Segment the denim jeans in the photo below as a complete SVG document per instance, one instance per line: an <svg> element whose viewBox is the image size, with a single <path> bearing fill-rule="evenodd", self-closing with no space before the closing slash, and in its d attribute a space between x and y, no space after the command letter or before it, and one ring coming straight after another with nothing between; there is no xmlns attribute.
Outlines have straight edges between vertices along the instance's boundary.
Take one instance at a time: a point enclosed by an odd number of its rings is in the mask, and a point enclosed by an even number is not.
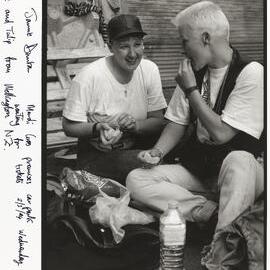
<svg viewBox="0 0 270 270"><path fill-rule="evenodd" d="M227 225L249 206L253 204L257 196L263 191L264 187L263 167L257 162L253 155L245 151L233 151L227 155L222 164L220 172L218 176L212 179L200 179L191 173L180 164L168 165L161 165L148 169L136 169L128 174L126 184L131 193L131 197L150 207L163 212L167 208L169 200L175 200L179 202L179 209L188 221L199 222L203 222L208 220L216 209L217 205L212 200L208 200L209 196L218 198L219 209L218 210L218 220L217 229Z"/></svg>

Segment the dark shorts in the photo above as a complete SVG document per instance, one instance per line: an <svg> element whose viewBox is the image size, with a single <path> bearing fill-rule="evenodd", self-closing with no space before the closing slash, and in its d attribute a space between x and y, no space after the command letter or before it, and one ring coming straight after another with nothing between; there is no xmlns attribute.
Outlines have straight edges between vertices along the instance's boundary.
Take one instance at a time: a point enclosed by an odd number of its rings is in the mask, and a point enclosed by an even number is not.
<svg viewBox="0 0 270 270"><path fill-rule="evenodd" d="M155 143L158 137L149 137L147 138L138 139L136 144L133 149L123 150L114 150L110 152L103 152L98 150L89 144L88 139L80 139L78 145L78 150L77 169L84 170L96 175L104 177L110 178L124 185L125 185L125 180L127 176L130 171L137 168L142 167L142 162L138 160L137 156L140 151L151 148Z"/></svg>

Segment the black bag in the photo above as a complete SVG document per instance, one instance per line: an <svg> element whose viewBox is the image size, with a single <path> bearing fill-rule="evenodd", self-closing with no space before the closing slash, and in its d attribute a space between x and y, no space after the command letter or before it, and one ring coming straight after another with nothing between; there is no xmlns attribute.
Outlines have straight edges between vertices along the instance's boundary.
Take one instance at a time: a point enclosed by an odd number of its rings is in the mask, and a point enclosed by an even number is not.
<svg viewBox="0 0 270 270"><path fill-rule="evenodd" d="M159 262L159 244L158 223L156 222L146 225L127 225L123 228L125 231L125 235L122 241L118 244L115 243L110 229L92 223L88 214L88 208L78 200L78 205L73 200L69 200L67 196L62 197L50 190L47 190L47 223L46 242L47 246L46 255L46 260L47 270L114 270L128 269L153 270L158 268Z"/></svg>

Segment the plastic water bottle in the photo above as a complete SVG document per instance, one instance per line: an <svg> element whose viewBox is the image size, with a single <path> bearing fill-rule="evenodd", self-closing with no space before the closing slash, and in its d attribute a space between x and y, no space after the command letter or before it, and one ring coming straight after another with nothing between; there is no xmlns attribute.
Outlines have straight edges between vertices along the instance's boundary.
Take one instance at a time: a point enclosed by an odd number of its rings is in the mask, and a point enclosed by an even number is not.
<svg viewBox="0 0 270 270"><path fill-rule="evenodd" d="M186 224L184 219L178 208L178 203L174 201L170 201L168 205L168 209L161 215L160 220L160 270L184 270L184 250L186 231Z"/></svg>

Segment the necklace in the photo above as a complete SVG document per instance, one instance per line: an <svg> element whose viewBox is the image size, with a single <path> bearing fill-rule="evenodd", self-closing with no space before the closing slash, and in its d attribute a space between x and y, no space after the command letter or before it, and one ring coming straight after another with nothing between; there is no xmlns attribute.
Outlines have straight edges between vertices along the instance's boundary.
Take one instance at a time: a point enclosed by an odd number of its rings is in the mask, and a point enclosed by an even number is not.
<svg viewBox="0 0 270 270"><path fill-rule="evenodd" d="M129 88L131 80L126 84L123 84L124 90L124 95L126 99L129 91Z"/></svg>

